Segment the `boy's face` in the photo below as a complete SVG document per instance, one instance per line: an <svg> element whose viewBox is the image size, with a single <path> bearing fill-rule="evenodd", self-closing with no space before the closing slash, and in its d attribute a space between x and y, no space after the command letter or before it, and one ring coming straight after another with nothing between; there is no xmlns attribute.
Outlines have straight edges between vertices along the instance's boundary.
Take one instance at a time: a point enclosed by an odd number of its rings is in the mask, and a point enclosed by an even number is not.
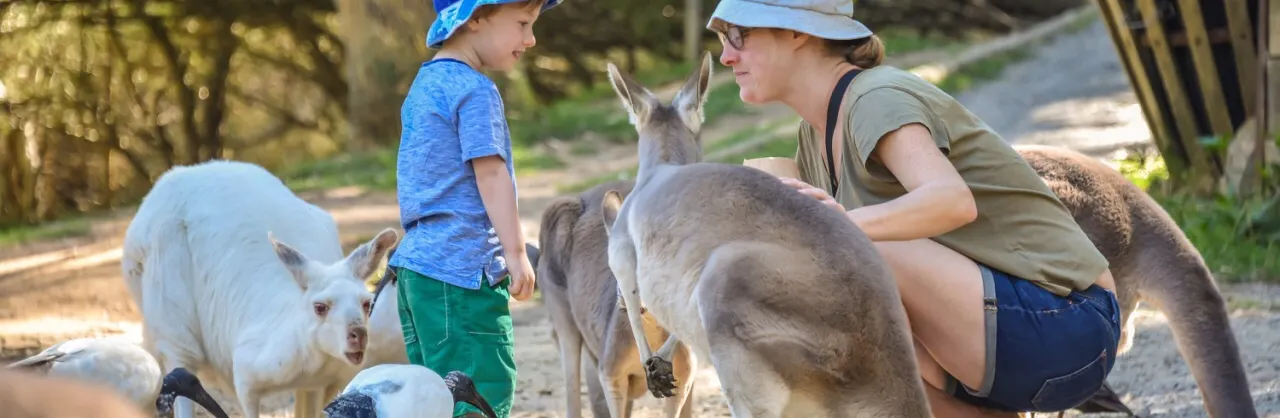
<svg viewBox="0 0 1280 418"><path fill-rule="evenodd" d="M489 16L468 21L467 26L471 32L471 42L484 66L499 71L508 71L512 69L525 50L535 45L536 41L533 32L533 26L540 13L540 7L532 6L525 2L503 4Z"/></svg>

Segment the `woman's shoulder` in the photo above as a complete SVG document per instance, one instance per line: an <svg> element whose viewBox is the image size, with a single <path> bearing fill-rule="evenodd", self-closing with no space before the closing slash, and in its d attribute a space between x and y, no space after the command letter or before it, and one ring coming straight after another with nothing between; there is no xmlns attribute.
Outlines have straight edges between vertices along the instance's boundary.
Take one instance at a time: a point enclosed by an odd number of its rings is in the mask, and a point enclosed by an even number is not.
<svg viewBox="0 0 1280 418"><path fill-rule="evenodd" d="M893 86L911 88L923 85L933 86L933 84L923 79L914 73L900 68L889 65L881 65L864 70L860 73L851 85L856 85L859 89L866 90L871 90L880 87Z"/></svg>

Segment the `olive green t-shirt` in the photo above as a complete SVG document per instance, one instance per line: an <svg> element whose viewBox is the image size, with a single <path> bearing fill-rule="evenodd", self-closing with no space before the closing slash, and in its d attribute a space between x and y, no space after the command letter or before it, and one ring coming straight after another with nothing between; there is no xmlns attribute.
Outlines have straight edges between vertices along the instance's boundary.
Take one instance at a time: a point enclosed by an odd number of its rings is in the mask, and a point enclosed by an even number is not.
<svg viewBox="0 0 1280 418"><path fill-rule="evenodd" d="M837 179L840 185L836 199L848 209L882 203L901 196L907 192L886 167L875 159L869 158L878 141L886 134L910 123L920 123L929 130L934 141L955 167L974 195L978 213L973 222L931 239L978 262L1012 275L1031 281L1056 294L1065 296L1072 290L1083 291L1109 266L1107 261L1078 226L1066 208L1025 160L995 132L947 93L911 73L887 65L862 71L849 85L841 105L841 112L845 112L844 128L834 139L843 142ZM831 190L825 155L825 139L803 121L799 131L799 145L795 158L803 180L817 187Z"/></svg>

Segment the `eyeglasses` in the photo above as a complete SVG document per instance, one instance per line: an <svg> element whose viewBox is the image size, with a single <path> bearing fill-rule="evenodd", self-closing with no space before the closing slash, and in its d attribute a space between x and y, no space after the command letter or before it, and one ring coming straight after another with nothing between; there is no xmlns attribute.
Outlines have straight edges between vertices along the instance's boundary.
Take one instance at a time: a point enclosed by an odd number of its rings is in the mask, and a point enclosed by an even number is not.
<svg viewBox="0 0 1280 418"><path fill-rule="evenodd" d="M741 50L743 48L745 35L752 29L733 25L728 25L724 31L715 31L723 44L727 44L731 46L735 49Z"/></svg>

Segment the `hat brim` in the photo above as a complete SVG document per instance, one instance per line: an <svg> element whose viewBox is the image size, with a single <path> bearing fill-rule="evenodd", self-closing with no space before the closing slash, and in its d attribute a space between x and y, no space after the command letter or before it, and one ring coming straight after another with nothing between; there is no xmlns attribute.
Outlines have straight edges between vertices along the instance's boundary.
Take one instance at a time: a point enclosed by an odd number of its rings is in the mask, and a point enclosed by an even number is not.
<svg viewBox="0 0 1280 418"><path fill-rule="evenodd" d="M428 31L427 46L432 49L439 49L447 39L453 35L466 21L470 20L476 9L483 5L495 5L520 2L528 0L486 0L470 1L464 0L453 4L439 12ZM544 12L560 4L564 0L547 0L540 11Z"/></svg>
<svg viewBox="0 0 1280 418"><path fill-rule="evenodd" d="M862 23L848 16L828 14L765 4L752 1L738 0L721 0L717 6L707 24L707 29L714 29L716 21L720 20L733 25L751 28L773 28L793 30L821 38L843 40L864 38L873 35L872 31Z"/></svg>

